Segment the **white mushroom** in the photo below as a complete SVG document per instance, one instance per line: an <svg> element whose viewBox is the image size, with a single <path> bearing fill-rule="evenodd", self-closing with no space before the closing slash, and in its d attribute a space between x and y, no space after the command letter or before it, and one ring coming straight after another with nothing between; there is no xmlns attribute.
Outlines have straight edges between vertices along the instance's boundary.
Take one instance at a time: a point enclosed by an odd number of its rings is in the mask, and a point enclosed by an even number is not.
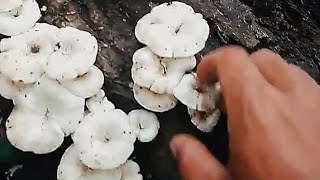
<svg viewBox="0 0 320 180"><path fill-rule="evenodd" d="M140 173L140 169L139 165L135 162L131 160L129 160L121 167L122 171L121 180L143 180L143 178L141 174Z"/></svg>
<svg viewBox="0 0 320 180"><path fill-rule="evenodd" d="M67 149L62 157L62 158L58 167L57 174L57 179L60 180L120 180L121 176L122 173L120 168L109 170L92 169L88 167L83 164L82 163L79 158L79 152L75 145L73 144Z"/></svg>
<svg viewBox="0 0 320 180"><path fill-rule="evenodd" d="M203 18L201 14L195 13L191 7L180 2L174 2L170 3L164 3L153 9L150 13L146 15L138 21L135 31L135 35L140 42L147 45L154 53L161 57L168 57L172 58L179 57L189 57L194 55L203 49L205 46L206 41L209 35L209 26L207 22Z"/></svg>
<svg viewBox="0 0 320 180"><path fill-rule="evenodd" d="M10 10L14 9L22 5L23 3L23 1L21 0L0 0L0 13L6 12Z"/></svg>
<svg viewBox="0 0 320 180"><path fill-rule="evenodd" d="M139 141L144 142L149 142L151 141L157 136L159 128L160 128L160 124L155 114L142 109L140 110L134 110L132 111L128 114L131 125L133 129L133 131L136 135Z"/></svg>
<svg viewBox="0 0 320 180"><path fill-rule="evenodd" d="M134 144L136 137L133 133L131 127L128 116L124 112L117 109L106 112L101 112L91 113L86 116L82 121L76 131L73 137L74 142L80 152L80 158L83 164L91 168L96 169L112 169L118 167L126 161L134 150Z"/></svg>
<svg viewBox="0 0 320 180"><path fill-rule="evenodd" d="M196 88L196 74L195 73L191 74L186 74L182 79L178 85L174 90L173 92L175 97L189 108L201 111L209 111L215 109L216 109L216 104L218 101L220 97L220 86L217 82L214 86L207 88L209 89L205 92L198 92Z"/></svg>
<svg viewBox="0 0 320 180"><path fill-rule="evenodd" d="M87 73L78 77L74 79L62 81L59 81L63 87L64 87L70 91L74 94L80 97L87 98L93 96L100 91L101 87L103 86L104 80L104 76L100 69L95 66L92 66Z"/></svg>
<svg viewBox="0 0 320 180"><path fill-rule="evenodd" d="M49 118L45 115L38 112L31 111L31 110L24 107L19 106L14 108L14 109L7 121L6 120L7 137L10 143L15 147L23 151L36 153L37 154L44 154L49 153L57 149L62 143L64 139L64 133L56 122L54 118Z"/></svg>
<svg viewBox="0 0 320 180"><path fill-rule="evenodd" d="M184 74L188 71L192 70L196 65L196 60L194 56L190 57L182 58L161 58L153 53L149 48L145 47L136 51L133 56L133 65L131 71L133 81L140 86L148 88L152 91L160 94L167 93L171 94L173 90L177 85L180 81Z"/></svg>
<svg viewBox="0 0 320 180"><path fill-rule="evenodd" d="M41 13L38 5L36 1L37 0L23 0L23 4L15 9L13 9L7 12L4 12L0 13L0 34L6 35L7 36L11 36L20 34L25 32L34 26L41 16Z"/></svg>
<svg viewBox="0 0 320 180"><path fill-rule="evenodd" d="M191 122L200 130L207 133L211 132L212 130L217 124L221 114L221 111L218 109L213 110L208 112L199 111L188 108L188 112L191 118Z"/></svg>
<svg viewBox="0 0 320 180"><path fill-rule="evenodd" d="M144 142L149 142L153 140L157 135L160 127L160 124L157 117L154 113L141 109L137 110L133 110L128 114L130 122L134 132L138 138L139 141Z"/></svg>
<svg viewBox="0 0 320 180"><path fill-rule="evenodd" d="M0 53L0 71L6 76L10 79L16 82L21 81L25 83L32 83L37 81L44 72L43 67L49 55L53 53L55 45L56 37L59 29L54 26L49 25L45 24L37 24L36 26L25 33L5 39L2 39L0 43L0 51L3 53Z"/></svg>
<svg viewBox="0 0 320 180"><path fill-rule="evenodd" d="M49 78L45 75L43 75L40 80L35 83L35 85L30 88L25 89L20 92L17 97L13 100L15 105L32 114L36 114L40 116L45 120L49 121L53 121L59 125L66 136L74 132L83 116L85 103L84 99L76 96L71 93L60 85L57 81ZM26 119L28 114L26 114Z"/></svg>
<svg viewBox="0 0 320 180"><path fill-rule="evenodd" d="M73 79L77 77L86 74L93 65L96 59L98 48L97 41L94 36L87 32L83 31L70 27L61 28L58 36L59 42L57 42L55 51L49 57L47 63L44 68L47 74L52 78L60 80Z"/></svg>
<svg viewBox="0 0 320 180"><path fill-rule="evenodd" d="M133 89L134 97L138 103L146 109L156 112L164 112L172 109L176 106L177 102L177 100L173 95L165 93L163 94L158 94L152 91L147 88L142 87L136 84L134 84Z"/></svg>
<svg viewBox="0 0 320 180"><path fill-rule="evenodd" d="M86 105L90 112L104 112L112 110L116 109L113 103L109 101L105 95L105 94L104 90L100 90L100 92L90 98L86 101Z"/></svg>

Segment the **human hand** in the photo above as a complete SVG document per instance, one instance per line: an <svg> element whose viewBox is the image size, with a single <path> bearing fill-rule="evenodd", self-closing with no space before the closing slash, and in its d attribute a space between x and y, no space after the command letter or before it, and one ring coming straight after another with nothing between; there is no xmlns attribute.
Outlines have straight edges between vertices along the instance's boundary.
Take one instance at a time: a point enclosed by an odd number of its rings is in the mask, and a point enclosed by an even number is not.
<svg viewBox="0 0 320 180"><path fill-rule="evenodd" d="M287 63L278 55L268 50L261 50L249 55L242 47L228 46L219 49L204 57L197 69L198 83L200 89L205 88L208 83L220 81L222 89L225 109L228 115L228 123L230 154L230 158L227 168L220 164L200 142L187 135L179 135L173 138L170 145L174 155L177 159L182 176L184 180L205 180L228 179L232 178L240 179L320 179L320 155L320 144L318 140L320 136L320 89L316 82L306 73L298 67Z"/></svg>

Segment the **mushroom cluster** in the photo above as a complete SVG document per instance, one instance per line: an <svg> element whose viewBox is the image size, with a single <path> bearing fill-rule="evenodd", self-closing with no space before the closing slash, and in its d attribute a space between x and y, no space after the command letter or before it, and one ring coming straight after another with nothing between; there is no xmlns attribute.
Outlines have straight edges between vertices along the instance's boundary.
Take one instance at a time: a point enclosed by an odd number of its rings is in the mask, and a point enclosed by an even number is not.
<svg viewBox="0 0 320 180"><path fill-rule="evenodd" d="M155 138L160 127L159 121L153 113L143 110L134 110L127 114L113 105L107 98L102 88L104 81L104 76L101 70L94 65L98 51L98 44L96 38L89 33L70 27L59 28L45 23L36 23L41 16L37 2L33 0L0 0L0 34L11 37L5 38L0 41L0 95L13 101L14 108L6 122L6 131L9 142L20 150L37 154L45 154L55 151L63 142L65 137L71 135L74 142L65 152L58 168L57 176L59 180L100 179L129 180L142 180L138 164L129 159L134 149L134 144L137 139L142 142L150 142Z"/></svg>
<svg viewBox="0 0 320 180"><path fill-rule="evenodd" d="M6 123L7 133L8 140L17 148L23 151L28 151L40 154L52 152L62 144L64 137L69 135L75 131L84 114L85 99L93 96L100 91L104 81L103 73L94 65L98 47L96 39L89 33L69 27L59 29L52 25L38 23L26 32L9 38L2 39L0 43L0 81L1 87L0 94L4 97L13 100L15 106L11 114Z"/></svg>
<svg viewBox="0 0 320 180"><path fill-rule="evenodd" d="M139 42L147 46L136 51L133 56L133 65L131 71L132 78L134 83L133 88L134 97L141 106L149 110L156 112L164 112L174 108L178 100L187 106L192 122L200 130L204 132L210 132L217 123L220 116L220 112L216 105L220 96L220 91L219 84L209 87L207 92L198 92L196 86L196 74L192 72L196 65L196 60L195 55L201 51L204 47L208 38L210 29L208 24L201 14L195 12L192 7L182 2L175 1L173 2L160 4L152 9L151 12L142 17L137 23L135 30L135 35Z"/></svg>
<svg viewBox="0 0 320 180"><path fill-rule="evenodd" d="M69 147L64 154L57 171L58 180L97 179L131 180L142 180L138 164L129 159L134 149L134 144L137 138L142 142L148 142L153 140L157 135L159 128L159 122L153 113L143 110L133 110L128 115L120 109L116 109L114 105L108 100L103 89L98 93L86 101L86 106L89 111L80 123L72 137L74 144Z"/></svg>

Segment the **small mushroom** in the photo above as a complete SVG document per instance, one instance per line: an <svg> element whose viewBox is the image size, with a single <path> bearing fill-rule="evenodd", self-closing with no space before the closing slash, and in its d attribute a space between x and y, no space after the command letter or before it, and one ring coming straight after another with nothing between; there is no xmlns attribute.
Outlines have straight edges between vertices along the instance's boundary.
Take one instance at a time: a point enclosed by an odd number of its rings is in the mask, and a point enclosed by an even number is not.
<svg viewBox="0 0 320 180"><path fill-rule="evenodd" d="M212 130L217 124L221 114L221 111L218 109L213 110L208 112L200 111L195 110L188 108L188 112L191 118L191 122L200 130L207 133L211 132Z"/></svg>
<svg viewBox="0 0 320 180"><path fill-rule="evenodd" d="M27 31L34 26L41 16L41 13L38 4L35 0L22 0L23 4L20 6L14 9L10 10L9 11L0 13L0 34L2 34L7 36L11 36L21 34Z"/></svg>
<svg viewBox="0 0 320 180"><path fill-rule="evenodd" d="M41 115L45 119L53 121L59 125L66 136L74 132L78 125L80 120L83 118L85 102L85 99L74 95L64 88L55 80L51 79L44 74L31 88L24 89L18 93L18 96L13 99L15 106L23 109L31 114L35 113ZM26 119L28 114L26 114Z"/></svg>
<svg viewBox="0 0 320 180"><path fill-rule="evenodd" d="M140 169L139 165L135 162L131 160L129 160L121 167L122 171L121 179L119 180L143 180L143 178L141 174L140 173Z"/></svg>
<svg viewBox="0 0 320 180"><path fill-rule="evenodd" d="M183 76L187 71L191 71L196 65L196 60L194 56L190 57L182 58L161 58L153 53L149 48L145 47L136 51L133 56L133 65L131 71L133 81L140 86L148 88L152 91L159 94L167 93L171 94L173 90L177 85L180 81Z"/></svg>
<svg viewBox="0 0 320 180"><path fill-rule="evenodd" d="M60 29L58 37L58 41L55 45L55 50L48 58L47 64L44 67L46 73L52 78L60 80L73 79L79 76L81 76L88 72L95 62L98 50L97 39L89 33L84 31L83 31L70 27Z"/></svg>
<svg viewBox="0 0 320 180"><path fill-rule="evenodd" d="M191 7L181 2L171 2L170 4L164 3L152 9L150 13L141 18L138 22L135 29L135 35L140 42L147 45L154 53L161 57L177 58L178 57L189 57L194 55L201 51L204 47L209 35L209 25L200 13L195 13Z"/></svg>
<svg viewBox="0 0 320 180"><path fill-rule="evenodd" d="M158 94L152 91L147 88L142 87L136 84L134 84L133 89L134 97L138 103L146 109L156 112L164 112L172 109L176 106L177 102L177 100L173 95L166 93L162 94Z"/></svg>
<svg viewBox="0 0 320 180"><path fill-rule="evenodd" d="M108 100L105 94L104 90L100 90L100 92L90 98L86 101L86 105L90 112L106 112L112 110L116 109L115 108L114 104Z"/></svg>
<svg viewBox="0 0 320 180"><path fill-rule="evenodd" d="M111 111L90 113L84 118L75 132L73 138L75 145L79 148L80 154L80 158L83 164L91 168L96 169L112 169L118 167L122 164L125 163L134 150L134 144L136 137L133 133L131 127L128 116L124 112L120 110L116 109Z"/></svg>
<svg viewBox="0 0 320 180"><path fill-rule="evenodd" d="M64 139L64 134L62 130L56 122L54 118L50 118L46 117L46 115L36 111L32 111L26 107L20 106L16 106L6 122L6 129L7 137L10 143L15 147L23 151L28 152L32 152L38 154L44 154L52 152L58 148L62 143Z"/></svg>
<svg viewBox="0 0 320 180"><path fill-rule="evenodd" d="M21 0L0 0L0 13L6 12L13 9L17 8L23 4L23 1Z"/></svg>
<svg viewBox="0 0 320 180"><path fill-rule="evenodd" d="M76 95L83 98L88 98L95 95L97 93L98 93L103 85L104 81L104 76L100 69L96 66L92 66L87 73L74 79L62 81L59 81L63 87L64 87Z"/></svg>
<svg viewBox="0 0 320 180"><path fill-rule="evenodd" d="M16 82L21 81L25 83L33 83L37 81L44 72L42 65L47 63L46 62L49 55L53 53L57 34L59 29L54 26L49 25L45 24L36 24L36 26L31 29L27 32L20 35L9 37L11 38L2 39L0 43L0 62L0 71L11 80Z"/></svg>
<svg viewBox="0 0 320 180"><path fill-rule="evenodd" d="M217 82L214 86L207 88L209 89L205 92L199 92L197 91L196 82L196 75L197 74L193 73L192 74L188 74L184 75L184 76L178 85L174 90L173 93L176 98L188 107L195 110L204 111L208 112L209 111L216 109L216 103L218 103L220 96L220 86Z"/></svg>
<svg viewBox="0 0 320 180"><path fill-rule="evenodd" d="M160 124L155 114L142 109L140 110L134 110L132 111L128 114L130 122L134 132L136 135L139 141L144 142L149 142L151 141L157 136L159 128L160 128Z"/></svg>
<svg viewBox="0 0 320 180"><path fill-rule="evenodd" d="M120 168L109 170L96 169L92 169L84 165L79 158L79 151L73 143L67 150L66 150L61 159L57 172L57 179L60 180L120 180L121 176L122 173Z"/></svg>

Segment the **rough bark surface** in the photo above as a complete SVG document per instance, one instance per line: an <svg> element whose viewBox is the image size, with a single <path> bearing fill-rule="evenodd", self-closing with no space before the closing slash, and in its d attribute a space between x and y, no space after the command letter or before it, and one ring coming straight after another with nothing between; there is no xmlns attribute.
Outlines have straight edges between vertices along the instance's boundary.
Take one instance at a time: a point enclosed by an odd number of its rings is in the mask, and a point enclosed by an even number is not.
<svg viewBox="0 0 320 180"><path fill-rule="evenodd" d="M298 65L311 75L316 81L320 82L320 2L316 0L181 0L193 7L195 11L203 14L210 26L211 32L205 49L197 55L198 59L209 51L226 44L238 44L251 51L261 48L269 48L281 54L287 61ZM134 101L131 89L132 81L130 76L131 58L135 51L143 46L136 41L134 34L135 23L154 6L167 1L157 0L39 0L40 6L46 5L47 9L43 14L41 22L46 22L60 27L65 26L71 26L91 32L98 40L100 47L96 64L103 70L105 77L105 89L109 98L115 103L117 107L129 111L140 106ZM158 115L161 125L160 133L153 142L145 144L137 142L135 152L133 156L140 165L145 179L179 179L179 175L168 148L168 144L173 135L179 133L190 133L201 139L219 160L226 164L228 148L226 116L222 117L217 127L209 134L200 133L191 125L185 106L179 105L174 110ZM23 164L23 168L17 171L12 180L29 179L38 180L43 179L52 180L56 179L56 169L63 152L70 143L67 139L63 146L53 153L45 156L39 156L23 153L21 159L18 163ZM10 101L0 106L3 118L9 114ZM2 173L3 179L7 175Z"/></svg>

